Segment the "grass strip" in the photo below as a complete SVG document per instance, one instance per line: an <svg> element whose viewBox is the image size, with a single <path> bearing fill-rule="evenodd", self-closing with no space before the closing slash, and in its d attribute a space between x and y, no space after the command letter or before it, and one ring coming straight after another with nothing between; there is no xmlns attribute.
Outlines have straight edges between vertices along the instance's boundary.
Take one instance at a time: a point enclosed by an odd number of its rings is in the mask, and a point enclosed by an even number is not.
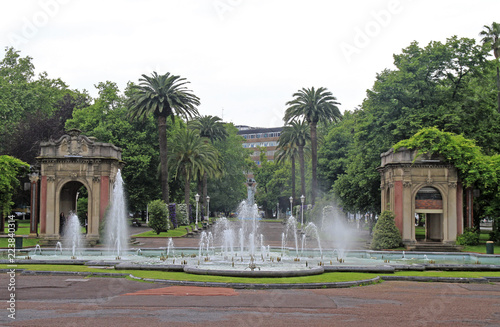
<svg viewBox="0 0 500 327"><path fill-rule="evenodd" d="M374 273L331 272L313 276L277 278L251 278L201 275L196 275L179 272L149 271L145 270L123 270L117 271L113 269L92 268L87 266L77 265L50 265L24 264L17 266L17 269L21 269L43 271L52 271L87 272L90 274L94 272L107 273L122 273L131 274L140 278L185 281L232 283L264 284L325 283L342 282L362 280L373 278L379 275ZM461 271L400 271L393 274L395 276L439 277L454 278L470 278L493 277L500 277L500 272ZM7 265L1 264L0 269L7 269Z"/></svg>

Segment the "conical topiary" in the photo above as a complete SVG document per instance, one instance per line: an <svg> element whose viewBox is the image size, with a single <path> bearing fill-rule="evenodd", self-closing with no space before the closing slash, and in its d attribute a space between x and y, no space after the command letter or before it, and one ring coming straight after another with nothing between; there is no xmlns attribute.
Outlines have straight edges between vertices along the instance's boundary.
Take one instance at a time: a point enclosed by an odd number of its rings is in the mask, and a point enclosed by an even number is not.
<svg viewBox="0 0 500 327"><path fill-rule="evenodd" d="M374 228L372 241L371 246L372 249L377 250L395 248L400 246L402 242L400 233L398 229L395 224L395 217L392 211L384 211L380 216Z"/></svg>

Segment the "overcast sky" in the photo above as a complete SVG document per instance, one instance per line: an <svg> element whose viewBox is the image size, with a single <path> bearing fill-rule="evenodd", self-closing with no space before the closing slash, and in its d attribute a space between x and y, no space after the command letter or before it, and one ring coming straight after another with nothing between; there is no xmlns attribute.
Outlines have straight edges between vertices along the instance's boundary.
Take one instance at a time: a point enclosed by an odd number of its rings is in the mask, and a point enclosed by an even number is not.
<svg viewBox="0 0 500 327"><path fill-rule="evenodd" d="M128 81L137 82L142 74L165 73L180 75L190 81L189 88L202 100L199 110L202 115L216 115L236 124L266 127L281 126L285 103L302 87L327 87L339 101L341 111L352 110L361 104L377 73L392 66L392 55L416 40L422 47L432 40L443 41L454 35L479 39L478 35L484 25L490 25L494 21L500 22L500 1L388 0L339 1L317 0L106 0L41 0L37 1L1 0L0 5L0 44L4 47L12 46L21 52L21 56L32 56L38 74L45 70L51 78L60 78L73 89L88 90L92 96L96 96L95 84L107 80L116 82L122 92Z"/></svg>

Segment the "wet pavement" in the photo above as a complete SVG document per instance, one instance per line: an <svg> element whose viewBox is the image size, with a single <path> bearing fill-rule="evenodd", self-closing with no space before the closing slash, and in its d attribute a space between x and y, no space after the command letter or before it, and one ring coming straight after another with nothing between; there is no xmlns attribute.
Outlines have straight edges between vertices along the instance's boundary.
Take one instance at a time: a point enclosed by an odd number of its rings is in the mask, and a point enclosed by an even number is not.
<svg viewBox="0 0 500 327"><path fill-rule="evenodd" d="M18 275L16 279L16 320L9 319L5 310L0 317L0 325L5 326L168 326L310 326L500 326L500 284L458 284L402 282L385 282L374 285L344 289L290 290L237 290L221 288L182 286L168 286L134 281L121 278L88 278L61 276L30 276ZM0 277L0 285L7 285L8 277L4 273ZM2 292L0 302L6 304L6 292Z"/></svg>

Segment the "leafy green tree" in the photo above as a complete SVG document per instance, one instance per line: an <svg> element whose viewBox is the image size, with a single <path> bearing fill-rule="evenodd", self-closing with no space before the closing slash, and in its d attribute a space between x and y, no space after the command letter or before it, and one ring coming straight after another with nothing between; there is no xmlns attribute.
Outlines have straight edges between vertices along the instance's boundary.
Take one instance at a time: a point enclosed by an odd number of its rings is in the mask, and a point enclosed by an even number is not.
<svg viewBox="0 0 500 327"><path fill-rule="evenodd" d="M481 148L475 144L474 140L468 139L461 135L442 131L436 128L424 128L408 139L398 142L394 147L395 151L401 147L405 147L409 149L418 149L419 153L436 153L441 155L446 161L451 163L457 168L460 179L465 187L477 187L484 196L492 195L493 197L484 209L487 215L491 215L498 216L500 211L500 153L492 156L484 155Z"/></svg>
<svg viewBox="0 0 500 327"><path fill-rule="evenodd" d="M400 246L402 242L400 233L396 226L394 213L390 211L384 211L380 216L374 228L373 232L373 236L371 246L372 250L378 250L395 248Z"/></svg>
<svg viewBox="0 0 500 327"><path fill-rule="evenodd" d="M210 144L203 142L200 137L198 131L194 130L184 129L174 136L169 157L169 165L174 173L175 178L184 177L184 200L187 208L189 207L190 197L190 182L205 173L212 177L220 175L219 159L217 150Z"/></svg>
<svg viewBox="0 0 500 327"><path fill-rule="evenodd" d="M122 159L125 163L122 173L126 186L129 206L130 210L145 210L148 202L161 196L159 177L157 171L159 166L158 137L158 129L153 114L142 120L131 121L127 119L128 109L125 105L126 97L121 95L115 83L108 81L95 86L99 88L99 97L95 99L93 105L73 110L73 117L66 122L66 129L76 128L82 130L85 135L96 137L98 141L112 143L122 149ZM181 128L181 121L177 120L176 124L169 123L169 132L173 132Z"/></svg>
<svg viewBox="0 0 500 327"><path fill-rule="evenodd" d="M154 71L151 76L143 75L139 80L139 85L131 85L131 94L128 103L130 110L130 117L133 119L144 119L149 115L154 115L158 122L158 131L160 152L162 199L169 204L168 165L167 130L167 117L174 121L176 116L180 115L186 118L191 118L198 115L198 111L196 108L200 103L199 98L184 86L188 83L185 78L167 73L163 75L159 75Z"/></svg>
<svg viewBox="0 0 500 327"><path fill-rule="evenodd" d="M71 116L71 112L76 106L85 105L85 95L79 92L70 90L61 79L49 79L47 73L42 72L35 78L34 67L31 57L21 57L20 53L12 48L6 48L4 57L0 62L0 153L11 154L24 161L34 164L35 158L38 154L40 141L58 137L62 135L65 120Z"/></svg>
<svg viewBox="0 0 500 327"><path fill-rule="evenodd" d="M268 161L266 157L266 152L262 148L260 155L261 166L254 171L254 176L257 183L256 201L258 205L262 207L266 214L266 217L271 217L276 204L281 196L289 196L290 192L290 167L287 165L279 165L274 162Z"/></svg>
<svg viewBox="0 0 500 327"><path fill-rule="evenodd" d="M224 212L228 215L230 211L235 210L241 201L246 197L247 191L245 186L246 176L244 172L248 169L253 171L257 168L247 168L247 163L254 164L249 155L250 150L242 147L242 138L238 133L238 129L232 123L224 124L227 134L226 138L214 141L214 147L218 150L220 158L221 169L223 173L220 178L211 179L207 189L210 196L210 210Z"/></svg>
<svg viewBox="0 0 500 327"><path fill-rule="evenodd" d="M151 228L158 234L169 229L168 210L166 205L163 201L158 199L153 201L148 204L149 221L148 226Z"/></svg>
<svg viewBox="0 0 500 327"><path fill-rule="evenodd" d="M493 51L494 56L496 61L496 83L498 91L497 102L498 100L498 111L500 114L500 64L499 60L500 56L500 23L493 22L491 26L484 25L484 30L480 32L480 35L483 36L482 40L485 44L490 46Z"/></svg>
<svg viewBox="0 0 500 327"><path fill-rule="evenodd" d="M298 157L298 149L291 144L285 144L280 142L277 148L275 155L275 159L277 163L282 165L289 161L290 162L291 176L291 189L292 187L291 195L293 199L297 199L296 194L296 177L295 158Z"/></svg>
<svg viewBox="0 0 500 327"><path fill-rule="evenodd" d="M290 149L295 148L297 149L299 159L300 167L301 191L301 195L306 195L305 174L305 153L304 149L311 139L310 134L310 129L306 121L301 121L291 120L289 124L284 127L281 133L279 138L279 142L280 146L288 146ZM296 200L295 195L291 195L295 198Z"/></svg>
<svg viewBox="0 0 500 327"><path fill-rule="evenodd" d="M343 207L349 210L374 213L380 211L380 176L376 169L380 163L380 154L386 151L399 141L410 137L422 128L435 126L444 131L460 134L475 140L487 154L497 153L500 149L500 116L496 111L496 104L491 92L495 87L489 77L492 71L491 64L485 60L486 51L472 39L452 37L444 43L432 42L423 49L415 42L394 57L395 70L385 70L378 75L372 89L367 91L367 96L361 108L354 112L354 117L348 126L341 123L332 127L342 140L352 135L352 141L344 145L328 137L324 147L332 149L338 148L337 153L327 150L339 164L339 170L331 177L336 179L332 188L342 201ZM322 162L323 167L328 167L329 162Z"/></svg>
<svg viewBox="0 0 500 327"><path fill-rule="evenodd" d="M1 233L4 229L4 217L10 213L13 204L12 198L14 194L20 186L19 178L29 170L29 165L16 158L2 154L0 157L0 219L2 219L0 226L1 226Z"/></svg>
<svg viewBox="0 0 500 327"><path fill-rule="evenodd" d="M339 104L335 96L325 88L321 87L317 89L313 88L304 88L293 94L294 99L286 103L288 107L285 112L284 121L287 123L296 118L303 118L308 124L310 128L311 146L312 170L312 179L311 202L314 206L317 189L317 143L318 139L317 132L317 126L318 122L328 122L341 120L342 116L337 106Z"/></svg>
<svg viewBox="0 0 500 327"><path fill-rule="evenodd" d="M354 145L354 134L356 123L356 117L359 111L345 111L342 120L336 124L332 124L326 134L323 146L320 147L318 151L318 172L320 189L326 190L330 190L335 181L339 178L339 176L345 173L350 163L348 156L350 150Z"/></svg>

